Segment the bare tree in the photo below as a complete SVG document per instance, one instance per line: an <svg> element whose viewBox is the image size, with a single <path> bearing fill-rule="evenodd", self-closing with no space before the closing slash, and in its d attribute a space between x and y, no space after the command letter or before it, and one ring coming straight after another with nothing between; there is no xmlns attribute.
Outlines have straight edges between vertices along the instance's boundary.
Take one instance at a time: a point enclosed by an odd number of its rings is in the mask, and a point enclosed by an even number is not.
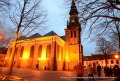
<svg viewBox="0 0 120 81"><path fill-rule="evenodd" d="M109 35L113 43L117 46L119 52L120 48L120 22L114 22L113 28L112 26L111 29L112 30L110 34L109 32Z"/></svg>
<svg viewBox="0 0 120 81"><path fill-rule="evenodd" d="M7 14L6 13L7 10L8 12L8 8L9 9L11 4L11 0L0 0L0 17L2 17L0 20L0 28L4 28L1 26L1 20L3 20L3 15Z"/></svg>
<svg viewBox="0 0 120 81"><path fill-rule="evenodd" d="M115 28L116 27L114 22L119 23L120 21L120 1L118 0L75 0L77 4L77 7L79 11L79 18L81 22L81 24L84 24L84 28L89 28L89 35L95 31L97 32L97 33L93 35L97 35L94 37L97 37L104 33L105 32L107 32L113 30L109 27L111 27ZM120 40L120 33L116 34L118 35L119 39ZM119 42L119 50L120 48L120 41ZM65 0L68 1L69 3L69 0Z"/></svg>
<svg viewBox="0 0 120 81"><path fill-rule="evenodd" d="M96 52L97 52L104 55L105 63L106 66L107 64L107 59L106 54L110 54L114 52L115 50L113 44L105 39L106 38L100 37L99 37L96 42L97 46L96 44Z"/></svg>
<svg viewBox="0 0 120 81"><path fill-rule="evenodd" d="M15 32L13 28L9 28L5 26L1 23L0 26L1 26L0 29L0 47L7 47L9 42L12 41L14 36Z"/></svg>
<svg viewBox="0 0 120 81"><path fill-rule="evenodd" d="M9 7L11 3L9 2L12 0L0 0L0 11L4 11Z"/></svg>
<svg viewBox="0 0 120 81"><path fill-rule="evenodd" d="M16 32L13 45L13 49L11 54L12 54L11 62L8 74L11 75L12 71L12 69L14 58L16 45L18 37L23 34L24 31L24 34L28 34L34 30L39 28L40 29L44 29L44 24L46 21L45 22L46 16L46 15L45 11L42 10L40 5L41 1L42 0L31 0L33 1L29 0L17 0L14 2L12 3L14 4L12 9L14 9L10 11L12 11L9 15L11 20L16 28ZM25 33L26 32L28 33Z"/></svg>
<svg viewBox="0 0 120 81"><path fill-rule="evenodd" d="M93 23L96 23L99 19L99 22L102 18L102 22L107 20L108 23L109 21L109 23L113 21L119 21L120 23L120 16L119 15L120 9L119 5L120 7L120 1L118 0L76 0L76 1L78 4L78 8L80 11L80 19L81 17L83 21L86 22L88 21L86 20L91 20L92 18Z"/></svg>
<svg viewBox="0 0 120 81"><path fill-rule="evenodd" d="M97 25L101 23L104 23L109 24L114 21L119 22L120 22L120 1L118 0L73 0L76 1L78 10L79 10L79 17L81 18L79 18L82 23L81 24L85 23L84 24L85 26L86 24L87 28L89 23L90 31L91 32L93 31L91 30L97 27L100 27L95 25ZM68 2L70 2L70 0L65 0ZM101 31L103 31L107 28L103 28L105 29Z"/></svg>

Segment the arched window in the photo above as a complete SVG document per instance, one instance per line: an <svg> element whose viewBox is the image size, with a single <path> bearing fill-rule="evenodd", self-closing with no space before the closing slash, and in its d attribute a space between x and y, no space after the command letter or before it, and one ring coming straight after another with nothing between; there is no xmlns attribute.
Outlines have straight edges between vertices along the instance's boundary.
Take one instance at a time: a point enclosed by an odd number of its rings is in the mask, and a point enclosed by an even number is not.
<svg viewBox="0 0 120 81"><path fill-rule="evenodd" d="M42 52L42 45L39 45L38 50L38 58L41 58Z"/></svg>
<svg viewBox="0 0 120 81"><path fill-rule="evenodd" d="M74 31L74 37L76 37L76 31Z"/></svg>
<svg viewBox="0 0 120 81"><path fill-rule="evenodd" d="M24 50L24 47L21 48L20 58L22 58Z"/></svg>
<svg viewBox="0 0 120 81"><path fill-rule="evenodd" d="M31 46L30 53L30 58L33 58L34 52L34 46Z"/></svg>
<svg viewBox="0 0 120 81"><path fill-rule="evenodd" d="M15 50L15 59L17 57L18 47L16 47Z"/></svg>
<svg viewBox="0 0 120 81"><path fill-rule="evenodd" d="M51 46L50 43L47 47L46 53L46 57L49 58L51 57Z"/></svg>

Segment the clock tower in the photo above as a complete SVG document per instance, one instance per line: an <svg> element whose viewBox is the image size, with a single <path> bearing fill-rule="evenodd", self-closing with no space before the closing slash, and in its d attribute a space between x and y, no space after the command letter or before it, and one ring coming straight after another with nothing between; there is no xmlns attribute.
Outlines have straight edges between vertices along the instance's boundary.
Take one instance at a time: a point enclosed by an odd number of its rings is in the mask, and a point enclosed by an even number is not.
<svg viewBox="0 0 120 81"><path fill-rule="evenodd" d="M66 40L65 47L66 53L65 51L66 57L66 61L68 61L68 66L65 66L69 68L69 70L72 70L73 69L75 64L80 61L83 63L83 48L81 44L81 24L79 23L78 12L76 7L75 2L76 1L72 0L71 7L71 9L69 13L70 17L69 16L69 21L67 23L67 28L65 30L65 38L66 38L65 42Z"/></svg>

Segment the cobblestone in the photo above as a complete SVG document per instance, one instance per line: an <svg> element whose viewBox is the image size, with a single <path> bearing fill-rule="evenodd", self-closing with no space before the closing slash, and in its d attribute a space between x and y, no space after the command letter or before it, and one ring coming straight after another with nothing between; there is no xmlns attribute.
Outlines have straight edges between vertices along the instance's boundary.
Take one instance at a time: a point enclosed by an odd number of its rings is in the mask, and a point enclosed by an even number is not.
<svg viewBox="0 0 120 81"><path fill-rule="evenodd" d="M35 69L26 69L14 68L12 74L13 76L17 76L25 79L29 81L54 81L52 80L57 81L76 81L76 75L75 71L49 71L45 70L47 71L42 71ZM103 71L102 73L102 77L100 78L97 77L97 75L93 75L95 76L95 81L114 81L114 77L104 77ZM0 67L0 74L2 74L7 75L8 67ZM82 78L84 78L84 81L88 81L87 72L85 71L84 75L86 76Z"/></svg>

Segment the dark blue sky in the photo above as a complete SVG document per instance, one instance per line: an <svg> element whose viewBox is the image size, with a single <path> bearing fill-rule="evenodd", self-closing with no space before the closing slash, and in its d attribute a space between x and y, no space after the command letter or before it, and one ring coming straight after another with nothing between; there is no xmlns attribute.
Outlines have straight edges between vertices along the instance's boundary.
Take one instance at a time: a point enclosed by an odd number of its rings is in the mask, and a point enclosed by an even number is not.
<svg viewBox="0 0 120 81"><path fill-rule="evenodd" d="M46 8L48 15L47 20L48 18L48 24L47 22L48 26L47 31L44 32L43 34L44 34L52 30L56 32L59 36L65 35L65 31L64 30L66 27L67 21L69 18L69 10L70 10L69 8L65 8L64 1L65 0L43 0L43 7ZM87 37L87 32L83 31L85 32L82 34L82 39L83 51L85 56L90 55L93 53L95 53L95 43L89 41L91 40L90 38L86 39Z"/></svg>

